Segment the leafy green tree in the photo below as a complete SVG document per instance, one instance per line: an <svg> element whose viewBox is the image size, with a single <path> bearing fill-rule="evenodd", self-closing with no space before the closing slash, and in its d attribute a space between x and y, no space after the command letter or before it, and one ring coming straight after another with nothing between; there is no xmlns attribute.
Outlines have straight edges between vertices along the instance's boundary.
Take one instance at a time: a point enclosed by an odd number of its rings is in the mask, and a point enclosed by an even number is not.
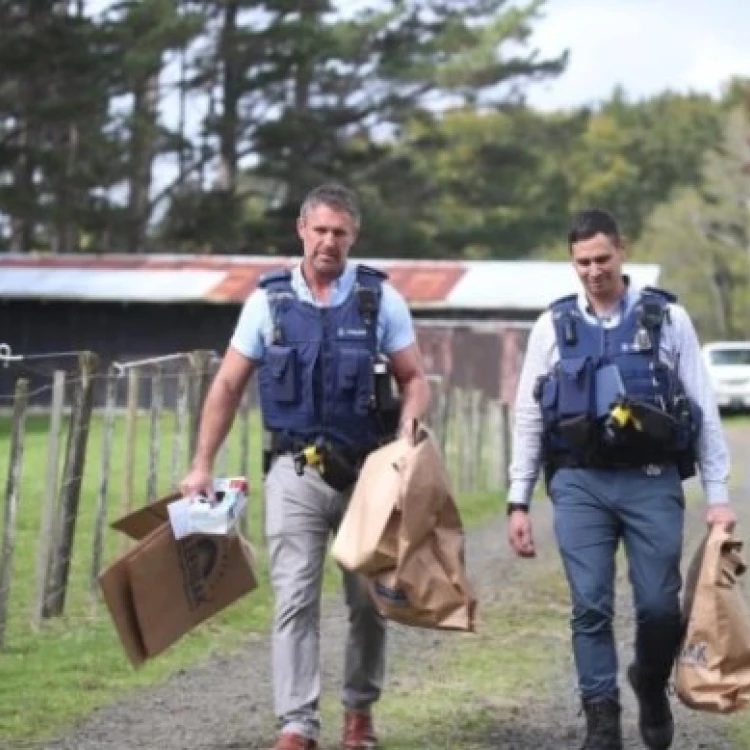
<svg viewBox="0 0 750 750"><path fill-rule="evenodd" d="M144 252L152 207L152 177L155 159L168 142L159 120L159 108L161 100L160 80L168 51L180 50L195 34L198 29L194 16L180 14L180 4L174 0L121 0L110 7L106 25L113 51L119 63L116 69L115 94L132 98L132 105L121 123L121 137L127 144L127 160L126 177L128 197L122 249L130 253Z"/></svg>
<svg viewBox="0 0 750 750"><path fill-rule="evenodd" d="M76 248L80 227L88 221L94 209L92 194L104 180L105 153L112 155L111 142L105 128L109 102L107 94L108 77L101 55L101 40L97 28L82 14L82 3L40 2L6 2L0 5L0 24L3 29L3 43L0 47L0 196L0 213L7 217L4 239L9 249L19 252L48 248L65 252Z"/></svg>
<svg viewBox="0 0 750 750"><path fill-rule="evenodd" d="M704 153L719 140L722 114L720 106L707 95L688 95L667 93L635 103L629 103L623 91L616 91L598 112L593 113L569 164L573 194L571 211L595 205L607 207L618 216L629 236L635 239L639 236L645 219L655 206L668 199L673 189L698 183Z"/></svg>
<svg viewBox="0 0 750 750"><path fill-rule="evenodd" d="M705 157L700 188L683 191L669 203L657 209L648 220L646 230L637 251L640 257L656 260L662 265L664 284L678 292L696 320L696 324L704 336L716 338L740 338L750 336L750 310L748 290L750 278L750 121L742 109L735 109L727 116L724 139L720 147L712 150Z"/></svg>
<svg viewBox="0 0 750 750"><path fill-rule="evenodd" d="M293 7L281 0L255 4L264 11L262 28L250 25L237 34L245 49L253 51L254 59L246 59L246 92L240 100L241 110L260 90L265 108L263 121L245 115L238 129L257 164L248 169L243 193L235 193L231 209L225 212L225 235L220 246L229 251L244 247L279 252L294 252L298 245L289 230L303 195L313 185L327 179L341 179L359 188L367 199L368 222L373 221L379 238L368 246L380 253L428 252L433 241L416 225L403 232L403 210L434 189L397 144L413 121L439 121L435 112L453 108L479 111L522 99L523 83L561 71L565 64L565 55L547 61L524 49L542 2L515 9L504 0L486 0L471 3L472 19L467 13L468 3L462 1L400 0L344 16L335 15L331 3L318 0ZM184 233L190 218L177 203L165 222L165 239ZM247 211L264 200L268 201L265 212ZM411 172L397 177L396 164ZM463 240L463 232L457 232L453 245ZM395 223L401 228L381 234ZM366 232L363 246L375 235ZM195 209L193 193L187 206Z"/></svg>
<svg viewBox="0 0 750 750"><path fill-rule="evenodd" d="M508 258L524 256L531 249L558 236L564 224L569 195L565 173L555 156L560 137L572 127L567 117L541 117L521 106L500 111L480 113L468 109L453 111L440 118L416 120L410 124L397 148L412 177L412 185L394 186L391 204L407 207L412 217L411 222L423 239L412 247L437 257ZM410 200L407 193L416 187L419 191L417 200Z"/></svg>

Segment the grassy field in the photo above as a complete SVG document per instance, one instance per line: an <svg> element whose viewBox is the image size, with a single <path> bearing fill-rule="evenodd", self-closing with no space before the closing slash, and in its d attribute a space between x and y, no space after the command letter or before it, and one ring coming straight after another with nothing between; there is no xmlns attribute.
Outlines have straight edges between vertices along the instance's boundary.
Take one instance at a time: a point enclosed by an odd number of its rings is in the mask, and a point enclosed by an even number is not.
<svg viewBox="0 0 750 750"><path fill-rule="evenodd" d="M250 510L250 536L258 552L259 589L183 638L174 648L135 672L124 656L104 603L90 593L90 581L96 494L100 479L102 430L99 418L93 422L85 470L65 614L46 622L37 633L29 626L36 587L35 574L47 453L47 419L35 416L29 418L26 430L22 491L19 504L10 593L10 604L4 649L0 654L0 740L27 740L48 737L97 708L118 699L141 686L157 684L179 669L199 663L213 654L237 647L237 642L252 632L267 632L272 615L266 561L260 541L261 501L251 487ZM122 515L124 448L123 430L118 423L110 484L108 523ZM467 524L477 525L498 510L497 495L471 495L461 499L461 511ZM136 494L144 503L147 481L148 418L144 415L139 425ZM166 417L161 425L165 448L160 463L160 495L169 491L169 448L171 424ZM0 477L7 477L9 431L8 418L0 418ZM105 541L105 565L122 553L122 536L108 528ZM239 437L230 435L228 473L237 473L239 466ZM260 430L257 420L252 424L251 443L256 460L251 468L251 477L259 477L258 439ZM329 560L327 586L330 590L338 585L338 572Z"/></svg>
<svg viewBox="0 0 750 750"><path fill-rule="evenodd" d="M104 605L91 595L89 588L95 495L99 480L101 426L95 421L86 470L65 616L48 622L36 633L29 626L35 583L35 570L46 459L47 426L44 419L32 417L27 428L23 489L19 507L6 646L0 655L0 742L39 739L55 734L98 707L120 699L140 687L159 683L177 670L200 663L215 653L227 653L252 632L267 632L272 614L266 564L259 538L261 520L259 496L250 496L251 537L258 549L260 589L183 638L174 648L135 672L123 654ZM399 669L400 681L391 685L383 699L382 715L389 717L387 750L404 750L428 744L430 737L440 736L455 746L470 750L505 715L511 715L523 695L532 695L546 674L560 668L559 661L568 655L567 610L567 592L557 565L540 573L533 583L533 596L523 596L524 592L509 592L504 596L519 596L518 607L511 608L504 599L503 610L483 605L481 635L455 638L451 649L435 660L429 681L411 678L409 669ZM486 493L460 497L461 514L467 526L479 525L498 512L497 494ZM124 445L119 434L113 458L109 521L120 516ZM144 416L138 437L139 459L137 490L145 498L148 419ZM750 747L750 719L741 715L731 720L738 747ZM6 478L8 449L7 420L0 419L0 477ZM108 530L106 541L106 561L112 561L121 551L119 535ZM325 724L335 725L339 706L333 697L324 699ZM161 460L161 491L168 491L168 449ZM229 473L235 473L239 465L236 435L230 452ZM327 584L329 591L339 585L337 572L329 561ZM503 651L503 670L496 669L488 654L499 650ZM748 430L747 419L728 419L730 430ZM258 447L258 423L253 424L251 444ZM164 434L168 439L171 425L165 418ZM250 476L260 476L256 461ZM518 619L507 616L510 610L518 611Z"/></svg>
<svg viewBox="0 0 750 750"><path fill-rule="evenodd" d="M271 612L267 595L251 596L187 636L178 648L136 672L125 659L104 603L91 594L91 572L96 495L100 479L102 432L100 419L93 420L85 470L64 616L46 621L37 633L30 626L36 583L36 566L47 451L47 418L35 416L28 419L24 452L22 491L18 510L5 647L0 654L0 738L27 738L44 736L139 686L158 682L178 668L193 663L237 640L237 633L265 629ZM122 492L124 477L124 431L118 423L112 462L108 523L123 515ZM137 437L136 507L145 503L147 482L148 417L142 416ZM105 540L105 566L123 552L123 536L107 528ZM0 419L0 477L7 477L9 419ZM161 456L159 494L169 491L169 439ZM260 519L257 497L251 498L251 537L258 543ZM171 423L165 418L162 425L164 437L170 437ZM260 555L260 579L265 579L265 561ZM240 462L236 458L230 465L230 472L236 472ZM39 695L46 695L44 703L38 700Z"/></svg>

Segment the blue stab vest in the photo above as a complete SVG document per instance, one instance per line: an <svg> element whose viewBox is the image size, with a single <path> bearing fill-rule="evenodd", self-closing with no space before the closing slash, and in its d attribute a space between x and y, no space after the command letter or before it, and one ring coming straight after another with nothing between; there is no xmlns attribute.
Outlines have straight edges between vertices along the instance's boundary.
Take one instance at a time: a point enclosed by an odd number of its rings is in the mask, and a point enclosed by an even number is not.
<svg viewBox="0 0 750 750"><path fill-rule="evenodd" d="M659 359L659 347L663 325L669 314L668 304L677 298L664 291L646 287L631 310L624 310L618 325L610 329L589 323L579 309L576 294L561 298L552 304L551 309L560 360L552 372L538 381L535 394L540 405L543 423L543 455L549 472L563 466L618 468L656 463L675 462L683 479L695 473L695 443L701 420L699 408L687 396L675 370ZM668 440L654 438L645 431L631 427L617 431L616 437L607 431L610 403L603 403L603 389L610 388L613 369L627 399L674 418L674 428Z"/></svg>
<svg viewBox="0 0 750 750"><path fill-rule="evenodd" d="M360 265L357 269L354 290L340 306L321 307L299 300L292 287L290 270L275 272L262 277L259 285L266 290L273 321L273 336L259 371L260 400L265 428L275 433L283 444L290 441L309 442L322 436L355 453L365 453L380 445L384 436L384 428L374 407L374 365L377 354L377 319L385 273Z"/></svg>

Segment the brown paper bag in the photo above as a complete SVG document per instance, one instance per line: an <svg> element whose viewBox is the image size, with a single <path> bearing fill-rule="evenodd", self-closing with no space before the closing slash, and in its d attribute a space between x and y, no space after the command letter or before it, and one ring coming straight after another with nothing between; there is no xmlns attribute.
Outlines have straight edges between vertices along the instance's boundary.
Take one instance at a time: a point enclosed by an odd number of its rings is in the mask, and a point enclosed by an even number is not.
<svg viewBox="0 0 750 750"><path fill-rule="evenodd" d="M399 503L401 480L398 466L409 447L405 440L397 440L371 453L366 460L333 543L332 555L346 570L367 574L372 574L395 567L397 558L397 538L400 521Z"/></svg>
<svg viewBox="0 0 750 750"><path fill-rule="evenodd" d="M686 705L697 710L723 714L739 710L750 702L750 614L737 579L744 574L746 567L741 554L742 544L724 527L715 525L694 556L688 573L684 598L683 619L686 628L676 667L676 689L679 699Z"/></svg>
<svg viewBox="0 0 750 750"><path fill-rule="evenodd" d="M384 617L409 626L475 632L476 600L465 573L463 558L463 531L453 521L459 519L452 500L438 520L436 529L417 546L413 548L407 560L400 567L374 575L370 580L371 595L379 611Z"/></svg>
<svg viewBox="0 0 750 750"><path fill-rule="evenodd" d="M401 443L399 459L391 462L390 468L398 477L396 503L389 499L393 511L389 522L397 524L396 566L370 574L370 591L376 605L383 616L410 626L471 631L475 629L476 598L466 576L464 557L464 533L439 448L428 429L420 428L416 446ZM392 480L383 481L382 476L378 486L393 488ZM387 533L384 538L392 541Z"/></svg>

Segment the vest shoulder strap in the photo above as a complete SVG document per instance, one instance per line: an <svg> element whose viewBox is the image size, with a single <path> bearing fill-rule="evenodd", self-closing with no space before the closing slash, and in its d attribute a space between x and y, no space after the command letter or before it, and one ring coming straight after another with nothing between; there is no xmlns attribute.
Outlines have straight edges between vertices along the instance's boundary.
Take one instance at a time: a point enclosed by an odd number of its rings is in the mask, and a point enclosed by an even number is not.
<svg viewBox="0 0 750 750"><path fill-rule="evenodd" d="M580 316L578 310L578 293L573 293L557 299L550 304L549 308L552 313L552 320L561 360L570 354L571 348L575 348L579 342L578 327Z"/></svg>
<svg viewBox="0 0 750 750"><path fill-rule="evenodd" d="M577 302L578 295L576 292L559 298L550 303L549 308L550 310L562 312L575 306Z"/></svg>
<svg viewBox="0 0 750 750"><path fill-rule="evenodd" d="M292 273L290 269L278 269L262 275L258 283L261 288L268 289L273 287L277 287L281 285L287 285L291 283Z"/></svg>
<svg viewBox="0 0 750 750"><path fill-rule="evenodd" d="M388 278L388 274L381 270L365 264L358 264L356 270L358 280L364 283L374 283L372 282L381 283Z"/></svg>
<svg viewBox="0 0 750 750"><path fill-rule="evenodd" d="M292 274L290 269L279 269L263 275L259 281L259 287L265 290L271 314L272 324L272 341L275 345L284 343L284 338L282 320L284 309L295 296L291 283Z"/></svg>
<svg viewBox="0 0 750 750"><path fill-rule="evenodd" d="M661 298L668 303L674 303L678 301L678 296L666 290L657 287L647 286L642 289L642 294L656 296Z"/></svg>
<svg viewBox="0 0 750 750"><path fill-rule="evenodd" d="M637 316L638 324L647 331L651 339L654 358L658 361L663 324L665 319L669 320L669 304L675 302L677 297L669 292L653 287L644 287L641 291L641 297L636 306L634 311Z"/></svg>
<svg viewBox="0 0 750 750"><path fill-rule="evenodd" d="M354 290L359 312L362 317L369 339L374 350L377 340L377 322L382 296L382 285L387 276L383 271L359 263L357 267L357 279Z"/></svg>

